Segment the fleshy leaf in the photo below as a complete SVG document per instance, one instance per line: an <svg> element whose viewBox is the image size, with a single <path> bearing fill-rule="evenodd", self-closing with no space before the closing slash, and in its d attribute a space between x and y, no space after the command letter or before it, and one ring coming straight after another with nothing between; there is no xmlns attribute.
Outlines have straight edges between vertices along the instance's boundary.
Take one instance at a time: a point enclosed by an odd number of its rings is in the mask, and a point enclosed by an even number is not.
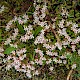
<svg viewBox="0 0 80 80"><path fill-rule="evenodd" d="M35 38L43 28L42 27L38 27L33 34L34 34Z"/></svg>
<svg viewBox="0 0 80 80"><path fill-rule="evenodd" d="M13 51L17 49L13 47L8 47L4 52L4 54L9 54Z"/></svg>
<svg viewBox="0 0 80 80"><path fill-rule="evenodd" d="M17 25L17 26L19 30L19 32L23 34L24 32L23 26L21 25L17 22L16 21Z"/></svg>

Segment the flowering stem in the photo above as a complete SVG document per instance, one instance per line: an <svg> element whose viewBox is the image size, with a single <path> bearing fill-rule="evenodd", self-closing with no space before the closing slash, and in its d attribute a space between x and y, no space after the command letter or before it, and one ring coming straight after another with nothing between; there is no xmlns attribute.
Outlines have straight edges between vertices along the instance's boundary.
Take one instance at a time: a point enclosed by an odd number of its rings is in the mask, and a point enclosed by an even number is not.
<svg viewBox="0 0 80 80"><path fill-rule="evenodd" d="M52 25L50 21L49 20L50 28L52 32L55 36L58 42L60 43L60 40L56 32L55 31L52 27Z"/></svg>
<svg viewBox="0 0 80 80"><path fill-rule="evenodd" d="M73 71L73 69L71 69L68 74L67 79L68 80L69 80L71 75Z"/></svg>

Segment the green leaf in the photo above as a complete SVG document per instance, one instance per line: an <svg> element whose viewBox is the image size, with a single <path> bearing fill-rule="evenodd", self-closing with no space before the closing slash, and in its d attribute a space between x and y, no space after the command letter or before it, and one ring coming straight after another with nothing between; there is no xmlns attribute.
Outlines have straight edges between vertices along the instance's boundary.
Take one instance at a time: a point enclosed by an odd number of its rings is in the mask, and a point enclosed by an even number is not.
<svg viewBox="0 0 80 80"><path fill-rule="evenodd" d="M9 54L13 51L17 49L13 47L8 47L4 52L4 54Z"/></svg>
<svg viewBox="0 0 80 80"><path fill-rule="evenodd" d="M34 34L35 38L43 28L42 27L38 27L33 34Z"/></svg>
<svg viewBox="0 0 80 80"><path fill-rule="evenodd" d="M18 21L16 23L19 30L19 32L23 34L25 32L22 25L19 24Z"/></svg>

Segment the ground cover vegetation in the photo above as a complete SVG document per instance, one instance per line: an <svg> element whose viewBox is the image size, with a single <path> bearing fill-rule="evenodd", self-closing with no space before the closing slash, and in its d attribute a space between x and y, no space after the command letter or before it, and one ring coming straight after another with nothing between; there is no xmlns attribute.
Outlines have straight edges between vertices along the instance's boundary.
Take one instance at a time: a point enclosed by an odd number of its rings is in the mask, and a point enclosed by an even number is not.
<svg viewBox="0 0 80 80"><path fill-rule="evenodd" d="M80 80L80 1L78 0L0 0L0 79L3 80Z"/></svg>

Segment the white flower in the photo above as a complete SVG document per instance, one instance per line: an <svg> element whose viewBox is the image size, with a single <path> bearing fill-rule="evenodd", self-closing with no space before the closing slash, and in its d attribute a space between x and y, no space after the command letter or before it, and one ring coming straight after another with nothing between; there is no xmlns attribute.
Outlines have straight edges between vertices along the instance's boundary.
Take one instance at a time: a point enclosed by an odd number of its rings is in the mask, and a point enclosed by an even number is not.
<svg viewBox="0 0 80 80"><path fill-rule="evenodd" d="M24 25L24 30L27 31L28 31L28 27Z"/></svg>
<svg viewBox="0 0 80 80"><path fill-rule="evenodd" d="M5 8L4 5L0 8L0 13L2 13L3 12ZM1 5L0 4L0 6L1 6Z"/></svg>
<svg viewBox="0 0 80 80"><path fill-rule="evenodd" d="M46 50L46 54L50 56L53 56L53 53L48 50L47 52Z"/></svg>
<svg viewBox="0 0 80 80"><path fill-rule="evenodd" d="M58 53L56 52L54 52L53 55L58 56Z"/></svg>
<svg viewBox="0 0 80 80"><path fill-rule="evenodd" d="M39 10L40 6L38 4L35 9L38 10Z"/></svg>
<svg viewBox="0 0 80 80"><path fill-rule="evenodd" d="M47 62L46 60L46 64L49 64L53 61L50 59L49 58Z"/></svg>
<svg viewBox="0 0 80 80"><path fill-rule="evenodd" d="M62 49L62 45L58 42L55 43L55 44L58 48L60 51Z"/></svg>
<svg viewBox="0 0 80 80"><path fill-rule="evenodd" d="M18 65L14 65L14 66L16 70L20 68L20 66Z"/></svg>
<svg viewBox="0 0 80 80"><path fill-rule="evenodd" d="M1 46L0 48L0 52L3 52L4 50Z"/></svg>
<svg viewBox="0 0 80 80"><path fill-rule="evenodd" d="M36 39L34 43L36 45L40 43L46 43L46 39L45 39L43 34L40 34L40 35L36 37Z"/></svg>
<svg viewBox="0 0 80 80"><path fill-rule="evenodd" d="M76 35L78 32L77 28L73 27L71 27L71 31L72 29Z"/></svg>
<svg viewBox="0 0 80 80"><path fill-rule="evenodd" d="M27 64L27 68L31 69L31 65Z"/></svg>
<svg viewBox="0 0 80 80"><path fill-rule="evenodd" d="M26 73L26 75L29 79L30 78L32 77L31 73Z"/></svg>
<svg viewBox="0 0 80 80"><path fill-rule="evenodd" d="M46 25L44 26L46 31L47 28L48 30L50 26Z"/></svg>
<svg viewBox="0 0 80 80"><path fill-rule="evenodd" d="M53 58L53 61L57 63L58 62L57 58Z"/></svg>
<svg viewBox="0 0 80 80"><path fill-rule="evenodd" d="M80 27L78 30L78 33L80 33Z"/></svg>
<svg viewBox="0 0 80 80"><path fill-rule="evenodd" d="M26 38L23 36L21 36L20 41L25 42L26 42Z"/></svg>
<svg viewBox="0 0 80 80"><path fill-rule="evenodd" d="M68 62L65 60L63 60L63 64L66 64Z"/></svg>
<svg viewBox="0 0 80 80"><path fill-rule="evenodd" d="M6 70L10 70L11 66L12 67L9 63L6 67Z"/></svg>
<svg viewBox="0 0 80 80"><path fill-rule="evenodd" d="M61 14L62 16L66 16L67 18L68 14L68 11L66 9L62 8L62 13Z"/></svg>
<svg viewBox="0 0 80 80"><path fill-rule="evenodd" d="M10 44L11 40L12 39L8 38L7 39L4 44L6 45Z"/></svg>
<svg viewBox="0 0 80 80"><path fill-rule="evenodd" d="M23 48L21 49L24 54L27 50L26 49L26 48Z"/></svg>
<svg viewBox="0 0 80 80"><path fill-rule="evenodd" d="M42 27L44 27L45 23L46 22L38 22L38 26L39 25Z"/></svg>
<svg viewBox="0 0 80 80"><path fill-rule="evenodd" d="M20 56L19 59L22 60L24 59L23 56Z"/></svg>
<svg viewBox="0 0 80 80"><path fill-rule="evenodd" d="M41 60L46 60L46 58L44 57L40 57L43 59Z"/></svg>
<svg viewBox="0 0 80 80"><path fill-rule="evenodd" d="M62 28L64 28L64 24L63 26L65 20L63 18L59 23L59 27Z"/></svg>
<svg viewBox="0 0 80 80"><path fill-rule="evenodd" d="M72 40L70 36L69 35L65 35L65 38L67 38L68 42L71 42Z"/></svg>
<svg viewBox="0 0 80 80"><path fill-rule="evenodd" d="M72 45L72 47L71 47L73 52L77 50L75 50L76 45Z"/></svg>
<svg viewBox="0 0 80 80"><path fill-rule="evenodd" d="M62 59L65 59L66 57L67 56L63 55L59 57Z"/></svg>
<svg viewBox="0 0 80 80"><path fill-rule="evenodd" d="M0 53L0 56L4 57L5 55L2 53Z"/></svg>
<svg viewBox="0 0 80 80"><path fill-rule="evenodd" d="M66 26L70 26L68 25L73 24L72 21L68 21L70 22L67 22Z"/></svg>
<svg viewBox="0 0 80 80"><path fill-rule="evenodd" d="M7 32L9 30L12 24L12 22L15 20L10 20L7 24L6 28L5 28Z"/></svg>
<svg viewBox="0 0 80 80"><path fill-rule="evenodd" d="M62 63L62 60L59 59L57 63Z"/></svg>
<svg viewBox="0 0 80 80"><path fill-rule="evenodd" d="M30 70L35 70L35 67L33 66L32 65Z"/></svg>
<svg viewBox="0 0 80 80"><path fill-rule="evenodd" d="M28 15L24 14L22 17L27 20L29 19Z"/></svg>
<svg viewBox="0 0 80 80"><path fill-rule="evenodd" d="M32 25L28 25L29 30L33 30Z"/></svg>
<svg viewBox="0 0 80 80"><path fill-rule="evenodd" d="M78 24L74 23L73 22L72 27L77 28L78 26Z"/></svg>
<svg viewBox="0 0 80 80"><path fill-rule="evenodd" d="M34 74L37 75L39 75L39 71L37 69Z"/></svg>
<svg viewBox="0 0 80 80"><path fill-rule="evenodd" d="M6 63L8 61L5 59L3 59L3 62Z"/></svg>
<svg viewBox="0 0 80 80"><path fill-rule="evenodd" d="M7 60L9 60L13 57L9 56L8 55Z"/></svg>
<svg viewBox="0 0 80 80"><path fill-rule="evenodd" d="M19 23L19 24L23 24L23 19L22 21L21 17L17 17L19 18L17 19Z"/></svg>
<svg viewBox="0 0 80 80"><path fill-rule="evenodd" d="M68 45L70 43L67 41L62 41L62 45Z"/></svg>
<svg viewBox="0 0 80 80"><path fill-rule="evenodd" d="M34 65L34 63L35 62L31 61L31 64Z"/></svg>
<svg viewBox="0 0 80 80"><path fill-rule="evenodd" d="M80 57L80 49L78 49L78 53Z"/></svg>
<svg viewBox="0 0 80 80"><path fill-rule="evenodd" d="M46 15L45 13L41 13L43 14L38 17L42 20Z"/></svg>
<svg viewBox="0 0 80 80"><path fill-rule="evenodd" d="M11 47L17 48L17 44L10 44Z"/></svg>
<svg viewBox="0 0 80 80"><path fill-rule="evenodd" d="M48 69L50 69L51 72L54 68L52 66Z"/></svg>
<svg viewBox="0 0 80 80"><path fill-rule="evenodd" d="M42 53L44 52L38 49L35 49L35 51L37 54L38 52L40 56L43 57L44 54Z"/></svg>
<svg viewBox="0 0 80 80"><path fill-rule="evenodd" d="M71 66L73 70L74 69L76 68L76 64L74 64Z"/></svg>
<svg viewBox="0 0 80 80"><path fill-rule="evenodd" d="M39 23L40 22L38 17L35 17L34 22L32 23L36 24L34 23Z"/></svg>
<svg viewBox="0 0 80 80"><path fill-rule="evenodd" d="M24 64L23 63L22 68L26 69L26 65Z"/></svg>
<svg viewBox="0 0 80 80"><path fill-rule="evenodd" d="M19 69L21 68L17 69L16 70L20 72L24 72L25 74L26 70L24 69Z"/></svg>
<svg viewBox="0 0 80 80"><path fill-rule="evenodd" d="M38 62L38 64L42 65L43 64L42 57Z"/></svg>

